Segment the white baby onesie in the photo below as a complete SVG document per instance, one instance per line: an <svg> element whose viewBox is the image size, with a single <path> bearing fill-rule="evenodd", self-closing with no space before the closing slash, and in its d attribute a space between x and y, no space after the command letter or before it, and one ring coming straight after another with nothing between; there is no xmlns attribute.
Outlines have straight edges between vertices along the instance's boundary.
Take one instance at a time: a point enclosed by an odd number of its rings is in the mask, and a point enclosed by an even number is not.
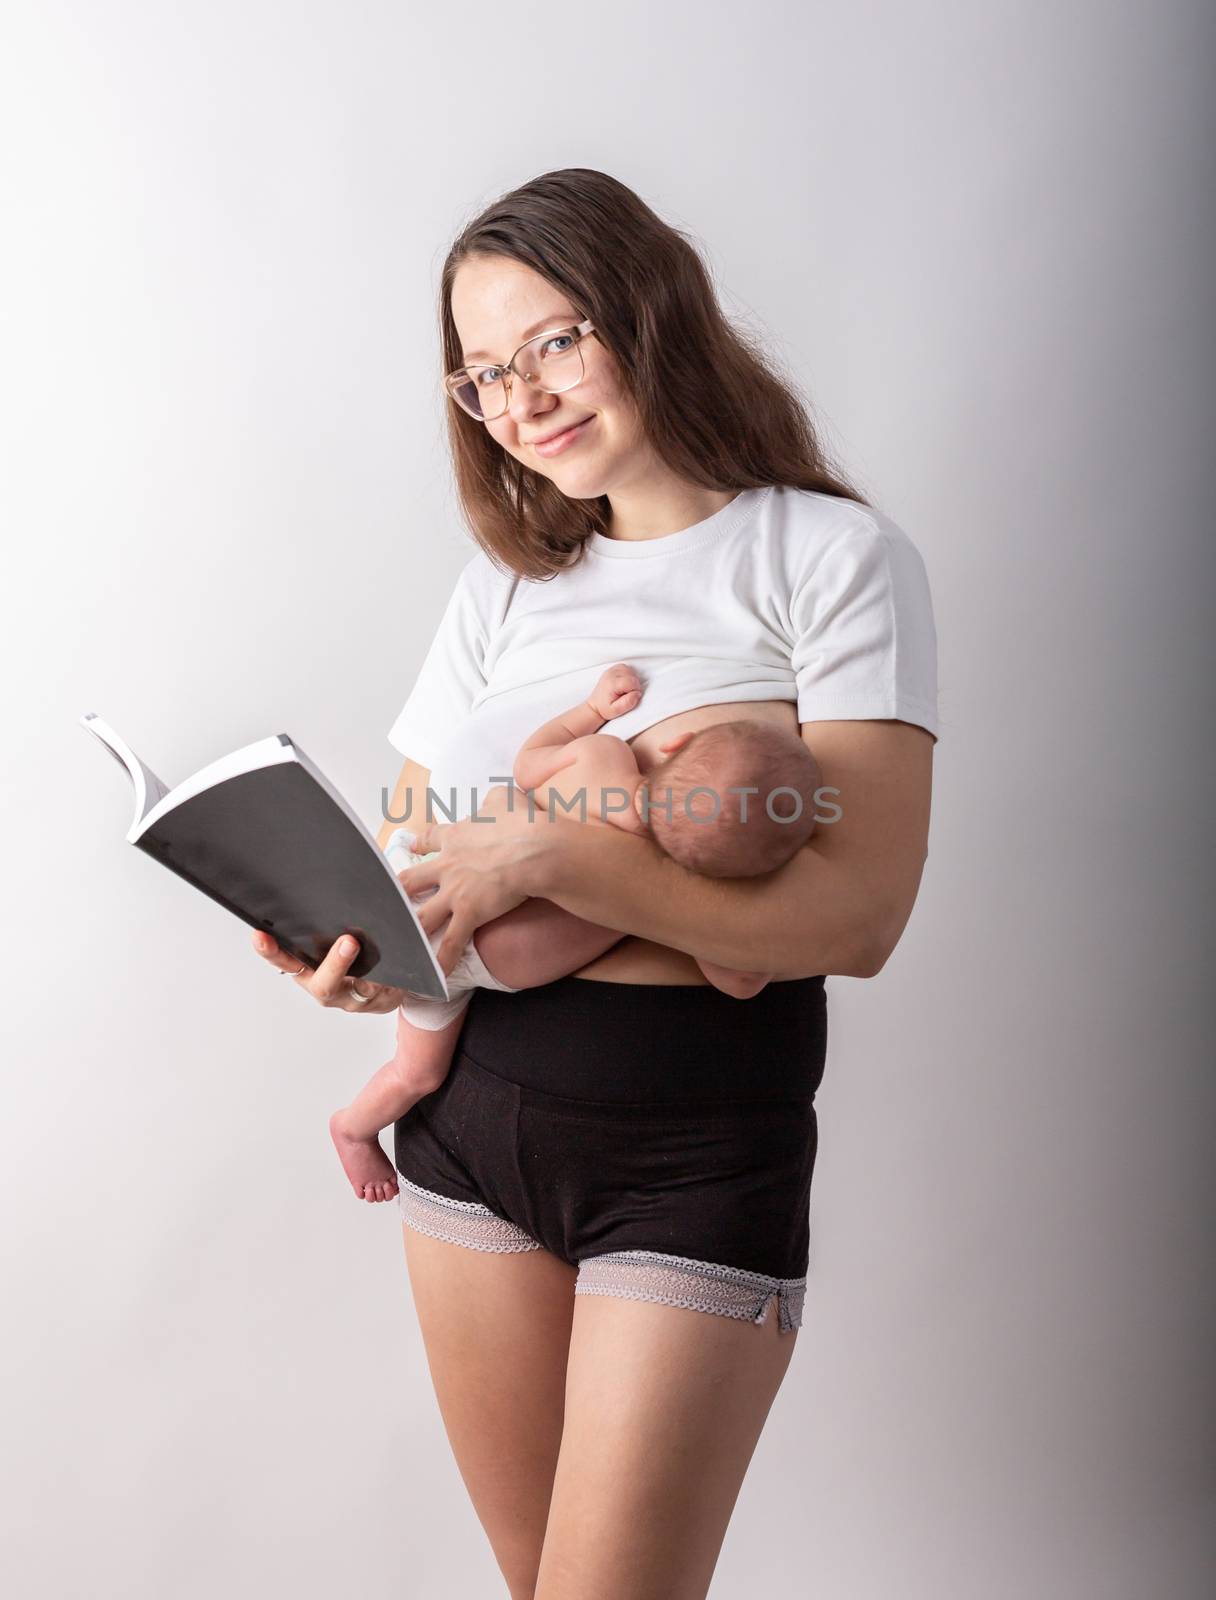
<svg viewBox="0 0 1216 1600"><path fill-rule="evenodd" d="M467 1008L473 988L483 987L506 992L520 992L494 978L477 951L471 937L446 980L449 996L448 1001L409 993L398 1009L413 1026L435 1032L445 1027ZM397 828L386 843L385 852L394 870L399 871L432 858L437 852L417 854L409 847L414 836L407 830ZM445 930L441 927L430 934L431 946L436 950ZM423 902L436 892L432 887L410 898Z"/></svg>

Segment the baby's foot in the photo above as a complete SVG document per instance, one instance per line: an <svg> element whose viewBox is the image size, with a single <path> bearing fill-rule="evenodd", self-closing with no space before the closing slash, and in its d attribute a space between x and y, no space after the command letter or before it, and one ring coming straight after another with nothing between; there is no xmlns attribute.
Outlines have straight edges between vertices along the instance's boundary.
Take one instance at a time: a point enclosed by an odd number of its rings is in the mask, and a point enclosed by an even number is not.
<svg viewBox="0 0 1216 1600"><path fill-rule="evenodd" d="M390 1200L398 1193L398 1185L395 1170L376 1138L367 1139L354 1136L347 1127L347 1109L343 1108L332 1115L329 1123L330 1131L343 1166L358 1198L371 1202Z"/></svg>
<svg viewBox="0 0 1216 1600"><path fill-rule="evenodd" d="M703 960L697 960L703 974L711 984L727 995L739 999L754 998L770 982L770 975L765 973L751 973L719 965Z"/></svg>

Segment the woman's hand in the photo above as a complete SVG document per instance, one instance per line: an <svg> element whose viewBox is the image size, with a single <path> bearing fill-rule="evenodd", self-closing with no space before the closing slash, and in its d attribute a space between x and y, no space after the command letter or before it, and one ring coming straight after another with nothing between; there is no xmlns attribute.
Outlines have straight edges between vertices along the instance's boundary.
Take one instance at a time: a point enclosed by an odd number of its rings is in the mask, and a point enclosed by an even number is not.
<svg viewBox="0 0 1216 1600"><path fill-rule="evenodd" d="M372 1015L395 1011L408 991L376 984L364 979L348 979L345 974L359 952L358 941L348 934L338 939L316 969L310 968L284 951L271 936L259 930L253 932L253 948L281 973L293 976L297 987L307 991L321 1006ZM367 997L364 1001L356 999L356 995Z"/></svg>
<svg viewBox="0 0 1216 1600"><path fill-rule="evenodd" d="M456 823L423 823L414 831L415 853L441 852L436 858L399 871L398 878L410 898L433 886L437 892L414 909L428 937L449 923L435 952L443 972L448 975L477 927L501 917L532 896L538 877L538 867L546 852L558 848L564 819L550 819L545 809L530 804L526 793L514 787L495 786L478 803L475 816Z"/></svg>

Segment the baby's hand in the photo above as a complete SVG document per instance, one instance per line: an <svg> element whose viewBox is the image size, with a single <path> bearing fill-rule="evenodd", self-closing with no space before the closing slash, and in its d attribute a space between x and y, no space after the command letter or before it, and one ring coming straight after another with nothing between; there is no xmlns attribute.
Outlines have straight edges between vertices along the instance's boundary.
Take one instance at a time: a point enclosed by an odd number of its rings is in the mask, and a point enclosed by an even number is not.
<svg viewBox="0 0 1216 1600"><path fill-rule="evenodd" d="M642 696L641 678L632 667L619 663L607 669L602 674L588 703L605 720L612 720L635 708Z"/></svg>

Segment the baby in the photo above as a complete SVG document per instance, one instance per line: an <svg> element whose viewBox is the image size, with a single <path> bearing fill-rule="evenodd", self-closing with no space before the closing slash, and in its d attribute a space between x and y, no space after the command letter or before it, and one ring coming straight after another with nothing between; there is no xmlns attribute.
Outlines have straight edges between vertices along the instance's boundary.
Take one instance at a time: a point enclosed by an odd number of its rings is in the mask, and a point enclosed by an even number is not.
<svg viewBox="0 0 1216 1600"><path fill-rule="evenodd" d="M603 672L590 699L544 724L519 748L512 772L517 789L529 792L537 816L568 816L649 836L671 859L707 877L743 877L774 871L791 858L815 830L815 793L822 781L816 760L798 734L758 721L730 721L676 735L659 746L668 759L643 775L627 742L597 730L636 707L644 693L636 671L619 663ZM375 1073L349 1106L331 1116L330 1131L356 1195L369 1201L389 1200L398 1192L395 1171L379 1143L379 1133L440 1085L450 1068L471 990L478 986L518 992L492 975L471 938L447 979L448 1001L412 995L398 1008L396 1055ZM765 986L770 976L697 961L708 982L736 998L750 998ZM398 870L427 859L408 850L412 835L397 829L385 849ZM433 945L442 938L442 927L431 934Z"/></svg>

